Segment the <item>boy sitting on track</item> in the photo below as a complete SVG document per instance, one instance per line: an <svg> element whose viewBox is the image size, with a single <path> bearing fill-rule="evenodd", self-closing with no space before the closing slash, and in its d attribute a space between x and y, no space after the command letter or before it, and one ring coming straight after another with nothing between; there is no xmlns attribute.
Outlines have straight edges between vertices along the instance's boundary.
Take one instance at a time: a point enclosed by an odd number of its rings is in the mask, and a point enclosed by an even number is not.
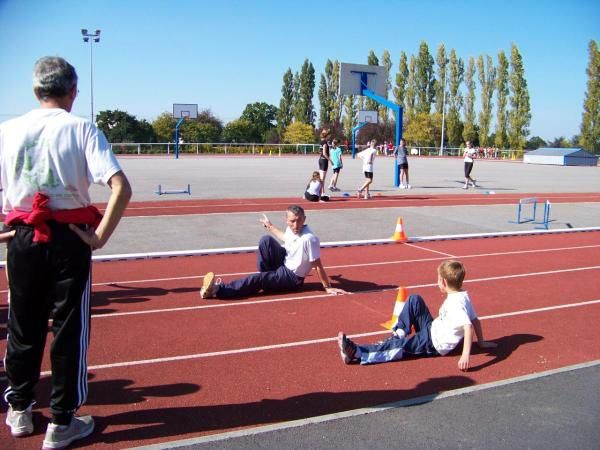
<svg viewBox="0 0 600 450"><path fill-rule="evenodd" d="M286 213L287 230L283 232L273 225L265 214L260 221L263 226L277 238L284 243L283 247L273 236L262 236L258 246L257 259L258 273L254 273L244 278L221 284L221 279L215 280L213 271L205 275L200 294L202 299L213 298L226 299L248 297L261 291L274 292L290 291L299 289L304 284L304 279L314 267L327 294L347 294L343 289L333 288L320 259L320 240L305 223L306 218L303 208L296 205L288 206Z"/></svg>
<svg viewBox="0 0 600 450"><path fill-rule="evenodd" d="M378 343L369 345L357 345L341 332L337 336L343 362L347 364L353 363L368 364L387 362L402 359L404 354L428 356L445 355L452 351L463 338L463 350L457 366L461 370L469 370L473 330L477 337L477 343L480 348L495 348L498 344L484 340L481 326L467 292L461 289L466 272L462 263L455 260L447 260L438 266L438 285L441 292L447 295L439 311L439 317L434 320L420 295L410 295L392 329L392 336ZM414 327L415 333L410 335L411 327Z"/></svg>

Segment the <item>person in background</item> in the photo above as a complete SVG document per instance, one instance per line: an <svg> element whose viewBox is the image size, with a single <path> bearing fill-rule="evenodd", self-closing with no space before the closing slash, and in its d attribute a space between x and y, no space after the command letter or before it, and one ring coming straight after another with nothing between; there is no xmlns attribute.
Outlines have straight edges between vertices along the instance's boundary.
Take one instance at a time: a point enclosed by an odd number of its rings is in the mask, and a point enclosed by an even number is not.
<svg viewBox="0 0 600 450"><path fill-rule="evenodd" d="M339 144L338 140L334 139L332 142L333 148L331 151L330 155L332 163L332 167L333 173L329 188L331 192L332 191L339 191L337 184L339 176L340 171L343 167L342 156L343 151Z"/></svg>
<svg viewBox="0 0 600 450"><path fill-rule="evenodd" d="M362 168L364 174L365 180L363 184L357 192L357 197L360 198L364 190L364 199L370 199L370 186L373 180L373 165L375 157L377 153L376 146L375 148L376 141L372 140L367 148L357 154L358 158L362 159L363 163Z"/></svg>

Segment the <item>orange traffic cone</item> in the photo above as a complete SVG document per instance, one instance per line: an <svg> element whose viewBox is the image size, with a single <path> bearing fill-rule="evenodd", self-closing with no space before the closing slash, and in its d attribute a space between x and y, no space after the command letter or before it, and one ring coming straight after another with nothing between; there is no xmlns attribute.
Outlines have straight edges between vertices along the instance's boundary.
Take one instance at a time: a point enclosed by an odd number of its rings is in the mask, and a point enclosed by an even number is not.
<svg viewBox="0 0 600 450"><path fill-rule="evenodd" d="M403 223L403 219L399 216L396 226L395 231L391 239L392 240L396 242L406 242L408 239L404 231Z"/></svg>
<svg viewBox="0 0 600 450"><path fill-rule="evenodd" d="M396 299L392 316L390 320L386 322L381 324L384 328L391 329L397 322L400 314L408 297L407 289L403 287L399 287Z"/></svg>

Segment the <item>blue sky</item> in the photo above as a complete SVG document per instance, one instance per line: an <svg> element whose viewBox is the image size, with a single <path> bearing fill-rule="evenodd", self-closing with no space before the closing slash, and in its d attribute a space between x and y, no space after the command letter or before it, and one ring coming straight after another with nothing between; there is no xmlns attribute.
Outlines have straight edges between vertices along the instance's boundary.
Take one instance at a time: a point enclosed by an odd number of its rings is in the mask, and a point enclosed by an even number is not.
<svg viewBox="0 0 600 450"><path fill-rule="evenodd" d="M496 63L498 51L502 49L509 55L512 42L516 43L523 57L532 110L531 133L549 139L578 134L587 79L588 44L591 39L600 40L600 2L594 0L546 1L513 0L499 1L436 0L406 1L322 1L222 0L218 1L98 0L0 0L0 122L37 106L31 91L31 72L35 60L44 55L60 55L69 60L78 70L80 95L72 112L90 117L90 48L81 39L80 28L102 29L101 42L94 45L94 110L119 109L150 121L164 111L172 111L172 103L198 103L200 109L208 108L224 122L237 119L248 102L264 101L278 106L281 94L282 77L287 68L298 71L306 57L314 64L318 80L327 59L364 65L371 48L380 58L385 48L391 53L395 77L401 50L415 55L422 40L426 41L433 56L440 42L464 59L489 54ZM313 103L318 107L317 92Z"/></svg>

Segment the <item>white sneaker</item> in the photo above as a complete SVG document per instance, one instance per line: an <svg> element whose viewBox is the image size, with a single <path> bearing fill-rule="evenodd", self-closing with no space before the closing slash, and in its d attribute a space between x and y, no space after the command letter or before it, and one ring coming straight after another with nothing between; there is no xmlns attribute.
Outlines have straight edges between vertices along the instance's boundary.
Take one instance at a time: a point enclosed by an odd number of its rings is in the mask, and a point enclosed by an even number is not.
<svg viewBox="0 0 600 450"><path fill-rule="evenodd" d="M412 188L410 184L409 183L406 187L406 189L411 189Z"/></svg>
<svg viewBox="0 0 600 450"><path fill-rule="evenodd" d="M469 188L468 184L466 184L461 188L467 190Z"/></svg>
<svg viewBox="0 0 600 450"><path fill-rule="evenodd" d="M14 437L21 437L29 435L33 433L32 410L32 404L28 408L22 411L16 411L10 405L5 422L11 429L11 435Z"/></svg>
<svg viewBox="0 0 600 450"><path fill-rule="evenodd" d="M53 423L48 424L48 426L43 443L42 450L57 449L61 449L66 447L76 440L81 439L91 434L94 429L94 419L90 416L84 416L80 417L73 417L69 425L57 425Z"/></svg>
<svg viewBox="0 0 600 450"><path fill-rule="evenodd" d="M406 188L404 184L400 184L399 189L405 189Z"/></svg>

